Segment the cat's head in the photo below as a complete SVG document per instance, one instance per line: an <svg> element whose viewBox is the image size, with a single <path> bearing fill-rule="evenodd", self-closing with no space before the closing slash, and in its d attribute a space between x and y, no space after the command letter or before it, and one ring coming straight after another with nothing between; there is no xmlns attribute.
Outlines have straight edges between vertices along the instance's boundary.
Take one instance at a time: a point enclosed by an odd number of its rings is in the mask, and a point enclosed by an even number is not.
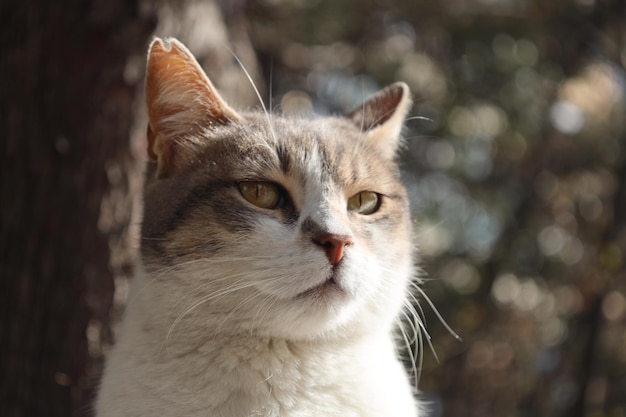
<svg viewBox="0 0 626 417"><path fill-rule="evenodd" d="M150 161L146 180L144 221L142 231L142 255L144 267L152 280L147 291L155 297L154 314L175 319L176 326L190 325L211 332L246 332L297 339L346 334L346 330L364 332L377 327L389 327L402 306L412 272L412 246L407 194L401 183L395 157L400 141L400 130L410 104L408 89L402 82L386 88L347 116L312 119L291 119L262 112L238 113L225 103L188 50L179 41L156 39L151 46L147 63L146 95L150 123L148 131Z"/></svg>

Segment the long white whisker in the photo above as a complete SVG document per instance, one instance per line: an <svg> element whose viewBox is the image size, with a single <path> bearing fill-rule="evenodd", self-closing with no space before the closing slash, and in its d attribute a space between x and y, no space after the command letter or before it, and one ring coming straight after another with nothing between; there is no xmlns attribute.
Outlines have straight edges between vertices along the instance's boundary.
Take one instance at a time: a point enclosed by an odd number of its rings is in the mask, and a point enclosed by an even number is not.
<svg viewBox="0 0 626 417"><path fill-rule="evenodd" d="M211 293L197 301L187 308L181 313L179 314L170 327L165 338L165 345L167 349L169 339L174 330L183 319L197 308L202 305L216 298L221 297L230 293L254 286L254 282L243 282L240 280L233 283L238 285L233 285Z"/></svg>
<svg viewBox="0 0 626 417"><path fill-rule="evenodd" d="M406 348L411 362L411 370L415 379L414 384L417 388L418 380L417 376L418 372L416 365L414 350L412 347L412 344L407 335L403 325L400 320L399 328ZM407 319L408 321L408 316Z"/></svg>
<svg viewBox="0 0 626 417"><path fill-rule="evenodd" d="M228 49L234 58L240 66L246 76L254 90L257 97L261 105L268 124L269 129L272 136L275 141L278 142L276 135L274 131L270 116L266 107L263 101L262 97L251 76L237 55L230 49Z"/></svg>
<svg viewBox="0 0 626 417"><path fill-rule="evenodd" d="M418 352L419 373L418 380L421 375L424 357L424 347L423 334L420 332L418 332L417 348ZM419 320L418 317L417 320Z"/></svg>
<svg viewBox="0 0 626 417"><path fill-rule="evenodd" d="M217 325L215 330L217 332L225 326L229 319L234 313L253 300L264 295L259 292L254 292L247 297L243 300L229 312L223 320Z"/></svg>
<svg viewBox="0 0 626 417"><path fill-rule="evenodd" d="M423 120L431 122L434 122L434 120L428 117L420 116L413 116L405 119L405 123L406 121L417 120Z"/></svg>
<svg viewBox="0 0 626 417"><path fill-rule="evenodd" d="M417 314L417 312L416 311L417 316L416 316L420 323L420 327L422 327L427 336L430 337L427 332L426 329L426 316L422 307L415 295L410 292L408 294L411 298L413 301L413 303L411 303L411 306L415 305L420 310L418 311L422 314Z"/></svg>
<svg viewBox="0 0 626 417"><path fill-rule="evenodd" d="M198 263L204 261L201 259L195 259L197 260L192 260L164 268L158 270L153 278L136 292L128 302L127 306L132 304L145 289L161 278L168 273L176 270L188 265Z"/></svg>
<svg viewBox="0 0 626 417"><path fill-rule="evenodd" d="M417 290L430 306L436 316L452 336L457 340L462 341L462 339L448 324L443 318L437 309L434 304L422 289L417 285L412 286Z"/></svg>
<svg viewBox="0 0 626 417"><path fill-rule="evenodd" d="M269 84L269 110L270 114L272 113L273 109L272 105L273 97L273 56L270 61L270 65Z"/></svg>
<svg viewBox="0 0 626 417"><path fill-rule="evenodd" d="M365 105L362 105L361 120L360 132L361 130L362 134L364 138L366 132L364 132L365 119ZM364 78L365 77L361 76L361 93L362 97L361 102L364 102Z"/></svg>

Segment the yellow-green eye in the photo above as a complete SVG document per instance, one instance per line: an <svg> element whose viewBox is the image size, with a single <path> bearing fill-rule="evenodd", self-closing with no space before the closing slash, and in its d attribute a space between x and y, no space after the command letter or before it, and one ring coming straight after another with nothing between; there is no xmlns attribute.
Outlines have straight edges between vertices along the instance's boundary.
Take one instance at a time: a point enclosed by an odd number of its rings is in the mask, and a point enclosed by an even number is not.
<svg viewBox="0 0 626 417"><path fill-rule="evenodd" d="M372 214L380 209L381 196L375 192L369 191L363 191L358 193L351 197L348 201L348 210L359 214L366 215Z"/></svg>
<svg viewBox="0 0 626 417"><path fill-rule="evenodd" d="M284 204L284 197L283 192L279 185L271 182L263 181L243 181L238 184L240 192L245 199L252 204L258 207L266 209L274 209L281 208Z"/></svg>

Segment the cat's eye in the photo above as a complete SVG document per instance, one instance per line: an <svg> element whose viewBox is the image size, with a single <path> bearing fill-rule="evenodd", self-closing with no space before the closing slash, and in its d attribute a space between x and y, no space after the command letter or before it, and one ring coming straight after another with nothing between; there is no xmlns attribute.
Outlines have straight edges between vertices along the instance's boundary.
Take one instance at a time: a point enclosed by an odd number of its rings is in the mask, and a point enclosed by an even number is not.
<svg viewBox="0 0 626 417"><path fill-rule="evenodd" d="M381 196L375 192L369 191L362 191L352 196L348 201L348 210L359 214L366 215L372 214L376 212L380 208L381 200Z"/></svg>
<svg viewBox="0 0 626 417"><path fill-rule="evenodd" d="M285 199L284 192L280 186L272 182L264 181L243 181L238 183L238 185L240 192L245 199L252 204L258 207L266 209L275 209L282 208L285 204Z"/></svg>

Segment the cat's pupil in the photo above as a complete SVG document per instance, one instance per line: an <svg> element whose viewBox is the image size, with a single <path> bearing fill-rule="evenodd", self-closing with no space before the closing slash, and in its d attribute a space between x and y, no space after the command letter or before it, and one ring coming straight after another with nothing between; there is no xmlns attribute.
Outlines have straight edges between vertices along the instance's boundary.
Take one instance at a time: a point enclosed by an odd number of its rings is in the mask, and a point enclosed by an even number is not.
<svg viewBox="0 0 626 417"><path fill-rule="evenodd" d="M281 187L274 183L266 181L241 181L238 185L241 194L248 202L258 207L266 209L277 209L283 207L285 203L285 197Z"/></svg>
<svg viewBox="0 0 626 417"><path fill-rule="evenodd" d="M362 191L352 196L348 201L348 210L359 214L366 215L372 214L376 212L380 208L381 200L381 196L375 192L369 191Z"/></svg>

